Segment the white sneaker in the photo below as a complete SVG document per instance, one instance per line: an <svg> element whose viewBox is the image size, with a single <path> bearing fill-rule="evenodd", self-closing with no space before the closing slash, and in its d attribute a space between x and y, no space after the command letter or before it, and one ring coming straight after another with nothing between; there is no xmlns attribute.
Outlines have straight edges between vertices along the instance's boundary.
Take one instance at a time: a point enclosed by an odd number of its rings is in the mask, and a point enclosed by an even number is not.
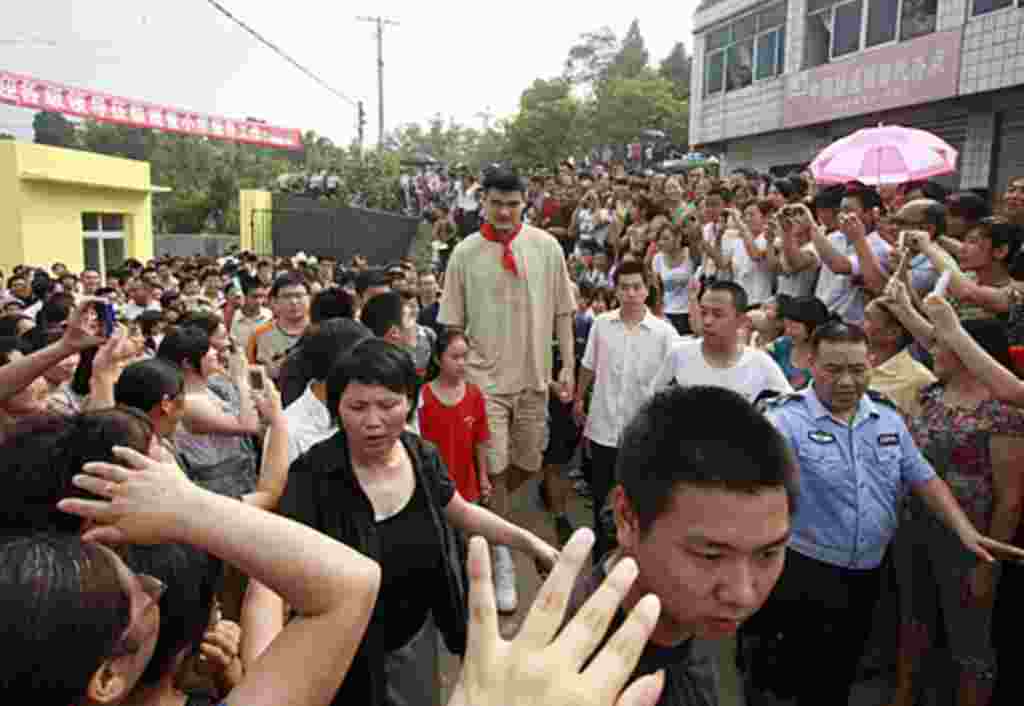
<svg viewBox="0 0 1024 706"><path fill-rule="evenodd" d="M495 546L494 551L494 575L496 603L499 613L507 614L516 612L518 603L516 586L515 565L508 546Z"/></svg>

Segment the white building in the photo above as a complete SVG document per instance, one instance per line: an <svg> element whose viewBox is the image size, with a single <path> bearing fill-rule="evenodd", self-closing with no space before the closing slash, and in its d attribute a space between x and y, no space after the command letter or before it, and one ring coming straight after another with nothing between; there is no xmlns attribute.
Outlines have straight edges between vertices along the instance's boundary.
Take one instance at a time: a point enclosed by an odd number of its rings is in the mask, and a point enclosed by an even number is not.
<svg viewBox="0 0 1024 706"><path fill-rule="evenodd" d="M690 139L696 149L721 154L724 174L742 166L781 174L806 165L823 147L861 127L883 123L920 127L935 132L960 151L959 174L944 180L949 187L990 188L1000 194L1011 176L1024 175L1024 0L703 0L694 17L694 66L691 90Z"/></svg>

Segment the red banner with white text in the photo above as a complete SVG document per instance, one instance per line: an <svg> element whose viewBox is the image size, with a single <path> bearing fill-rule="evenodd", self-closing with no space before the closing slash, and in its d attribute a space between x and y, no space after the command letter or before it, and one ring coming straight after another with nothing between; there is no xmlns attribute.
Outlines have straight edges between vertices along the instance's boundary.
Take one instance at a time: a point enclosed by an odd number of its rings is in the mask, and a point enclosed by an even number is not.
<svg viewBox="0 0 1024 706"><path fill-rule="evenodd" d="M115 96L91 90L74 88L57 83L0 70L0 102L31 109L61 113L133 127L153 129L201 137L239 142L280 149L301 150L303 147L300 130L270 126L261 122L237 120L198 113Z"/></svg>

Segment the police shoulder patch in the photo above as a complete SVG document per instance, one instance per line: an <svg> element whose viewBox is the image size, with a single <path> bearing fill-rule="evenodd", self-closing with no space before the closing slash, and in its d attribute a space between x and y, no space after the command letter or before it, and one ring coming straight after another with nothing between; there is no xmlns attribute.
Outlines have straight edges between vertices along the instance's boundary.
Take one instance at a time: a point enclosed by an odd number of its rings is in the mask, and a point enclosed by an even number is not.
<svg viewBox="0 0 1024 706"><path fill-rule="evenodd" d="M762 398L757 403L758 408L762 410L770 410L779 408L790 402L797 400L803 400L804 396L803 392L793 392L791 393Z"/></svg>

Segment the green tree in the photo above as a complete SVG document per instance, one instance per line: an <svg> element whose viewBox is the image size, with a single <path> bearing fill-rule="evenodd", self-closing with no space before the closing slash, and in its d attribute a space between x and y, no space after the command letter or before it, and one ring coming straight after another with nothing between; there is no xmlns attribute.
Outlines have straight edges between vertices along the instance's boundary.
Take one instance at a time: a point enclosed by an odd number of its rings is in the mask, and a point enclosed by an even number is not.
<svg viewBox="0 0 1024 706"><path fill-rule="evenodd" d="M580 146L582 121L582 103L572 95L572 84L567 79L558 78L550 80L537 79L522 95L520 102L520 111L507 125L508 146L507 153L511 161L522 167L533 167L539 165L552 165L559 160L576 153Z"/></svg>
<svg viewBox="0 0 1024 706"><path fill-rule="evenodd" d="M620 49L617 37L610 27L604 26L597 30L581 34L578 43L570 47L564 69L563 78L572 84L583 85L591 85L601 82L607 75L609 67L617 55Z"/></svg>
<svg viewBox="0 0 1024 706"><path fill-rule="evenodd" d="M641 76L649 64L649 55L639 28L638 20L634 18L629 28L608 68L607 78L637 78Z"/></svg>
<svg viewBox="0 0 1024 706"><path fill-rule="evenodd" d="M89 120L85 123L79 132L79 139L81 148L89 151L107 155L145 161L149 161L158 136L147 129L127 127L115 124L101 123Z"/></svg>
<svg viewBox="0 0 1024 706"><path fill-rule="evenodd" d="M641 76L634 78L610 78L600 85L593 98L588 118L589 147L608 145L621 145L637 139L643 129L657 129L665 131L674 144L688 145L688 103L674 96L672 82L655 74L651 69L645 69Z"/></svg>
<svg viewBox="0 0 1024 706"><path fill-rule="evenodd" d="M16 139L14 135L9 133L4 132L0 132L0 140L14 140Z"/></svg>
<svg viewBox="0 0 1024 706"><path fill-rule="evenodd" d="M688 54L684 42L677 42L667 57L660 62L659 69L659 74L672 82L674 95L680 99L688 99L690 92L690 85L692 66L692 58Z"/></svg>
<svg viewBox="0 0 1024 706"><path fill-rule="evenodd" d="M41 111L34 116L33 125L35 142L39 144L70 148L78 147L74 124L60 113Z"/></svg>

